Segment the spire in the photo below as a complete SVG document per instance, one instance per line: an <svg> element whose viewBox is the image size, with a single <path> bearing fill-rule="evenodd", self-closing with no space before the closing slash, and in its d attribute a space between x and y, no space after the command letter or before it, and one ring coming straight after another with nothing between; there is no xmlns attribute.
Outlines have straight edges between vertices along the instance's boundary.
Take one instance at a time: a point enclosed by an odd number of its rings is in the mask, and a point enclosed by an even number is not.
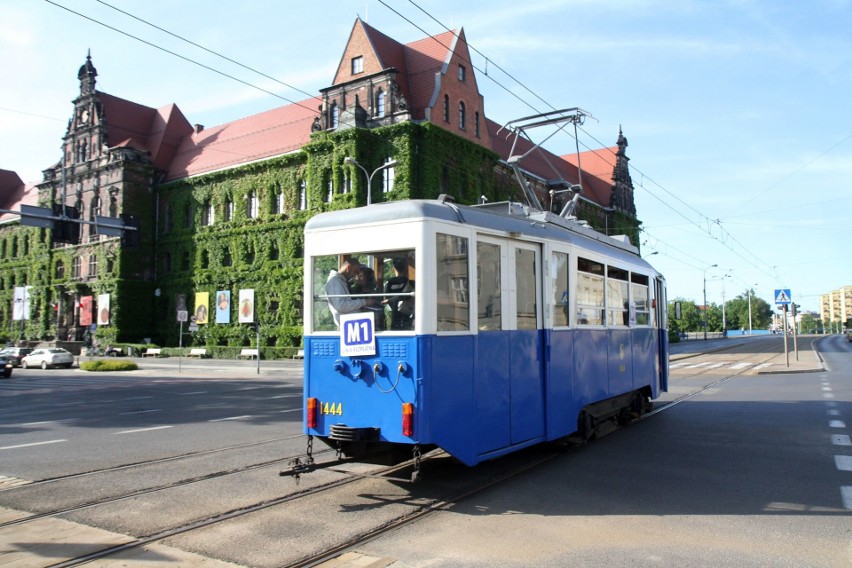
<svg viewBox="0 0 852 568"><path fill-rule="evenodd" d="M94 94L97 72L91 61L91 53L89 49L85 64L81 66L78 72L78 78L80 81L80 94L85 95Z"/></svg>

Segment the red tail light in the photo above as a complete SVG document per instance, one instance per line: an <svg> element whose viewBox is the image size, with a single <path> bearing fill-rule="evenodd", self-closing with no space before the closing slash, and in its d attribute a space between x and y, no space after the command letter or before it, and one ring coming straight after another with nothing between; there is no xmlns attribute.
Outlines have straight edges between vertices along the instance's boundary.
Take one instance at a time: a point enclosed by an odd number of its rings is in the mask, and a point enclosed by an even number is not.
<svg viewBox="0 0 852 568"><path fill-rule="evenodd" d="M402 434L407 437L413 437L413 412L414 408L412 403L403 403L402 408Z"/></svg>
<svg viewBox="0 0 852 568"><path fill-rule="evenodd" d="M309 428L316 428L317 424L318 399L313 397L307 398L305 421L306 419L306 426Z"/></svg>

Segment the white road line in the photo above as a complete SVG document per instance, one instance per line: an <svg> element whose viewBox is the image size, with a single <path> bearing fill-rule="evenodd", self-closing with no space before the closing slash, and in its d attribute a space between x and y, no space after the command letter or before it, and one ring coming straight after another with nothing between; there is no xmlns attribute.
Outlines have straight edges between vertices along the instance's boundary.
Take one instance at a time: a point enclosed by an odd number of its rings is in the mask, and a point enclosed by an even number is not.
<svg viewBox="0 0 852 568"><path fill-rule="evenodd" d="M185 396L202 394L206 394L208 392L206 391L194 391L190 392L178 393L177 394Z"/></svg>
<svg viewBox="0 0 852 568"><path fill-rule="evenodd" d="M0 447L0 450L5 450L23 448L44 445L59 443L68 441L65 439L59 439L57 440L46 441L40 442L8 446Z"/></svg>
<svg viewBox="0 0 852 568"><path fill-rule="evenodd" d="M152 431L172 428L174 426L168 425L165 426L162 426L146 428L130 430L122 431L114 433L116 434L127 434Z"/></svg>
<svg viewBox="0 0 852 568"><path fill-rule="evenodd" d="M711 363L709 362L701 362L703 363L699 363L686 367L687 369L691 369L698 368L709 365Z"/></svg>
<svg viewBox="0 0 852 568"><path fill-rule="evenodd" d="M835 434L831 436L833 446L834 445L843 446L852 446L852 441L849 435L841 434Z"/></svg>
<svg viewBox="0 0 852 568"><path fill-rule="evenodd" d="M755 367L756 370L762 369L767 367L772 366L772 363L763 363Z"/></svg>
<svg viewBox="0 0 852 568"><path fill-rule="evenodd" d="M722 366L726 364L725 362L719 362L721 363L716 363L712 365L711 364L708 368L714 369Z"/></svg>
<svg viewBox="0 0 852 568"><path fill-rule="evenodd" d="M251 418L251 415L241 415L243 416L227 417L228 418L214 419L207 421L209 422L219 422L224 421L239 420L249 418Z"/></svg>
<svg viewBox="0 0 852 568"><path fill-rule="evenodd" d="M843 471L852 471L852 456L846 455L834 455L835 463L838 470Z"/></svg>
<svg viewBox="0 0 852 568"><path fill-rule="evenodd" d="M270 397L268 398L273 399L277 399L296 398L300 398L304 395L298 394L290 394L286 395L281 395Z"/></svg>
<svg viewBox="0 0 852 568"><path fill-rule="evenodd" d="M303 409L301 408L296 408L292 409L289 409L277 411L279 413L284 413L300 411Z"/></svg>
<svg viewBox="0 0 852 568"><path fill-rule="evenodd" d="M844 507L849 510L852 510L852 486L841 486L841 497Z"/></svg>
<svg viewBox="0 0 852 568"><path fill-rule="evenodd" d="M139 414L160 412L163 410L161 409L150 409L146 410L134 411L131 412L119 413L119 416L123 416Z"/></svg>
<svg viewBox="0 0 852 568"><path fill-rule="evenodd" d="M831 392L833 389L829 386L823 386L822 389L822 391L827 392Z"/></svg>
<svg viewBox="0 0 852 568"><path fill-rule="evenodd" d="M830 420L829 425L829 427L834 428L846 428L846 425L844 421L840 420Z"/></svg>
<svg viewBox="0 0 852 568"><path fill-rule="evenodd" d="M740 369L753 365L752 363L742 362L732 366L731 369Z"/></svg>

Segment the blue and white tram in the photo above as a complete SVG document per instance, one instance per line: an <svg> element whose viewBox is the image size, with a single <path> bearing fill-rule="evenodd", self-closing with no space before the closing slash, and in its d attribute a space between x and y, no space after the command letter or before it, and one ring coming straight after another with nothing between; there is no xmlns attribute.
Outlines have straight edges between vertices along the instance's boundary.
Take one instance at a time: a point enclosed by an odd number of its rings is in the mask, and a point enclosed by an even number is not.
<svg viewBox="0 0 852 568"><path fill-rule="evenodd" d="M305 227L305 425L305 433L339 450L345 456L367 460L374 451L439 447L469 466L536 444L578 433L588 437L648 409L651 400L667 389L667 350L665 280L625 241L602 235L575 221L508 202L467 208L445 199L392 202L320 214L310 220ZM366 271L368 283L343 292L330 283Z"/></svg>

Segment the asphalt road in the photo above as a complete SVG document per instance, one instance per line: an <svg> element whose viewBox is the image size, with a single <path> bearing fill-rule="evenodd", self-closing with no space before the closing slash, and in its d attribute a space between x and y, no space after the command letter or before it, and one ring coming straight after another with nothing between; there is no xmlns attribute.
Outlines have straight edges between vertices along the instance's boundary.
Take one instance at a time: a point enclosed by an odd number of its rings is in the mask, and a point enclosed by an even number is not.
<svg viewBox="0 0 852 568"><path fill-rule="evenodd" d="M852 452L847 425L852 419L852 346L838 335L820 341L827 371L808 373L757 374L777 345L777 337L725 343L727 349L681 359L673 368L667 402L690 395L677 404L539 468L356 549L350 565L372 560L401 568L407 566L837 566L852 565ZM0 506L23 511L51 511L110 496L285 458L305 450L301 430L301 362L262 363L259 375L253 362L184 361L166 360L139 361L146 369L130 374L103 375L61 370L16 370L12 381L0 381L0 477ZM201 555L163 562L169 555L158 549L155 561L143 554L121 563L128 566L219 566L209 559L223 559L245 566L281 566L280 551L321 537L321 529L347 526L355 516L380 518L408 502L405 488L378 482L320 510L276 512L202 534L170 539L169 546ZM82 528L94 526L119 534L144 535L175 522L232 509L294 490L291 481L277 478L277 464L176 488L161 497L142 496L62 517ZM0 532L0 565L26 545L19 533ZM100 470L158 459L151 464L4 490L13 484ZM29 543L40 554L31 566L56 562L58 542ZM472 477L481 471L453 467L453 475ZM284 518L299 527L297 538L284 530ZM77 547L90 536L82 532L75 535Z"/></svg>

